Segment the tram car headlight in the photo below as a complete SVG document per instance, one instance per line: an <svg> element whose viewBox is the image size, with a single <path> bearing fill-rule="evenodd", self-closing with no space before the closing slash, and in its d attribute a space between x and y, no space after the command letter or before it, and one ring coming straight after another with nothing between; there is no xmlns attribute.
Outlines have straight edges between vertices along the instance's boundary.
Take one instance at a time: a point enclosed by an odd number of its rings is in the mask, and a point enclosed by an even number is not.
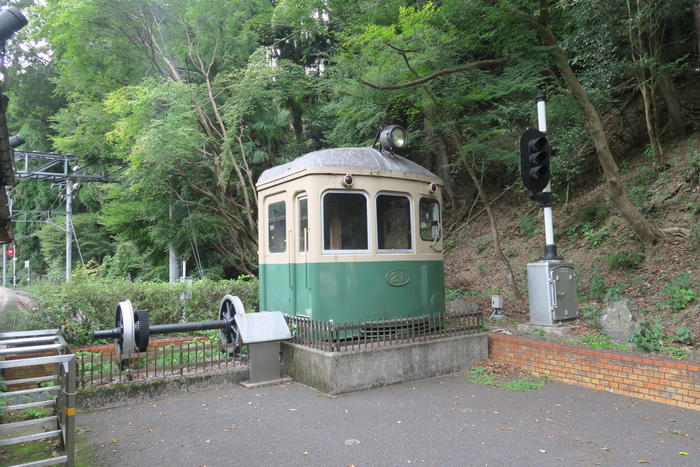
<svg viewBox="0 0 700 467"><path fill-rule="evenodd" d="M407 142L407 133L405 129L397 125L392 125L382 129L380 137L380 143L383 149L393 152L406 146Z"/></svg>

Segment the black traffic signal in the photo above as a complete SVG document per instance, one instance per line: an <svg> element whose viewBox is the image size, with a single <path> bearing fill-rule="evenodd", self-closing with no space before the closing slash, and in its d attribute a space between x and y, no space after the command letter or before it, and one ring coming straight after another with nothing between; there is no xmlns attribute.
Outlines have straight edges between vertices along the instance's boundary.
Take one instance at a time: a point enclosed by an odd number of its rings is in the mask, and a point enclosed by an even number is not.
<svg viewBox="0 0 700 467"><path fill-rule="evenodd" d="M12 247L10 247L6 249L6 252L9 257L13 257L15 253L15 249Z"/></svg>
<svg viewBox="0 0 700 467"><path fill-rule="evenodd" d="M532 194L540 192L549 184L550 178L550 149L548 141L544 133L535 129L527 129L523 134L520 141L521 171L521 177L525 186Z"/></svg>

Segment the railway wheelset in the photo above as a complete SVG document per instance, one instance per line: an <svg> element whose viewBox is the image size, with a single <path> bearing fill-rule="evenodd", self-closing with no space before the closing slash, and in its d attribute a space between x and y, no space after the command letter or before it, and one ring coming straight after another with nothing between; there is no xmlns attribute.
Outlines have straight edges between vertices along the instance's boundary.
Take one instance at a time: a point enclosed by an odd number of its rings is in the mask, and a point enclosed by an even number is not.
<svg viewBox="0 0 700 467"><path fill-rule="evenodd" d="M114 339L117 355L127 354L133 352L145 352L149 344L149 340L152 335L158 335L219 329L222 343L229 354L240 353L241 342L239 330L234 316L246 314L242 301L236 296L226 294L221 301L218 313L218 320L170 324L150 325L147 310L134 310L130 300L126 300L118 303L115 314L115 327L111 329L93 331L93 339Z"/></svg>

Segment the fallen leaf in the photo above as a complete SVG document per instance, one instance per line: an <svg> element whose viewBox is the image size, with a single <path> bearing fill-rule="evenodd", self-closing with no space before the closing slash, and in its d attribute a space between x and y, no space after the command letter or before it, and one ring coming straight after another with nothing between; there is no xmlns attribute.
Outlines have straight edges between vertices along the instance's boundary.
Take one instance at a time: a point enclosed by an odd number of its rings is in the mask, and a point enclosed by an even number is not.
<svg viewBox="0 0 700 467"><path fill-rule="evenodd" d="M546 450L544 450L540 449L539 452L544 453L546 453Z"/></svg>
<svg viewBox="0 0 700 467"><path fill-rule="evenodd" d="M638 460L637 463L649 464L650 462L651 461L645 460Z"/></svg>
<svg viewBox="0 0 700 467"><path fill-rule="evenodd" d="M678 454L682 455L686 455L684 456L690 455L686 452L681 452Z"/></svg>

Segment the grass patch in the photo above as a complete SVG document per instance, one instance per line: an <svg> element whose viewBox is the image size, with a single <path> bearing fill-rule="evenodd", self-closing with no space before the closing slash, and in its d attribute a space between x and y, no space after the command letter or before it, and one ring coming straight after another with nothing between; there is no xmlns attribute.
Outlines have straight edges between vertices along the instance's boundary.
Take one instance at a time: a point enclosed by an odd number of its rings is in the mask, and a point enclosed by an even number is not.
<svg viewBox="0 0 700 467"><path fill-rule="evenodd" d="M619 342L604 334L596 333L592 333L581 338L578 343L594 349L601 349L608 348L624 350L629 348L624 344Z"/></svg>
<svg viewBox="0 0 700 467"><path fill-rule="evenodd" d="M487 370L480 366L478 366L471 369L468 374L469 379L475 384L484 384L496 388L512 391L529 391L538 389L544 385L548 380L532 376L522 376L514 379L501 382L499 377L489 374Z"/></svg>

